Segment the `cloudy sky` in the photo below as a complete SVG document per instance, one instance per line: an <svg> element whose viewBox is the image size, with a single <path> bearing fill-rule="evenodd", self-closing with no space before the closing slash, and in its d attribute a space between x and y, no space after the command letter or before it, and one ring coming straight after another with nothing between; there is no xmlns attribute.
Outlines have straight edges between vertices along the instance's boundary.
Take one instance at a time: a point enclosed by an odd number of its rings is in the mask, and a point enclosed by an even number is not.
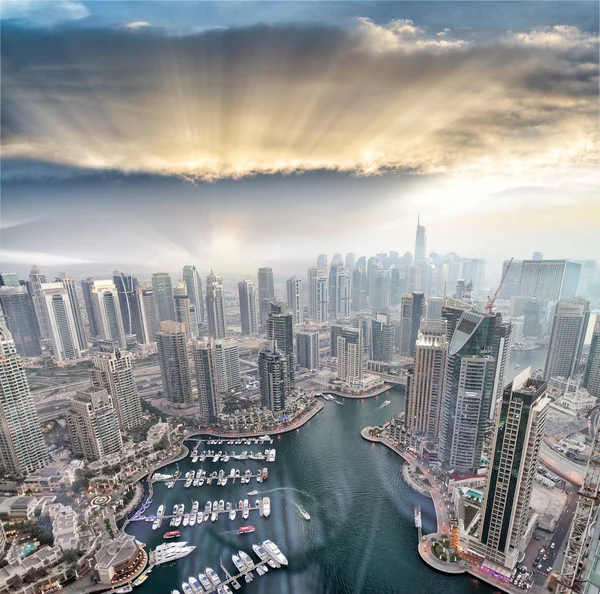
<svg viewBox="0 0 600 594"><path fill-rule="evenodd" d="M106 270L116 266L141 272L163 269L174 271L187 262L226 273L246 273L267 262L283 273L302 271L319 253L350 252L369 255L380 250L413 250L417 212L427 227L428 251L487 257L492 267L506 257L525 258L540 250L548 257L599 258L600 192L598 170L598 2L416 2L99 2L2 0L2 195L0 259L4 266L24 273L33 262L49 269Z"/></svg>

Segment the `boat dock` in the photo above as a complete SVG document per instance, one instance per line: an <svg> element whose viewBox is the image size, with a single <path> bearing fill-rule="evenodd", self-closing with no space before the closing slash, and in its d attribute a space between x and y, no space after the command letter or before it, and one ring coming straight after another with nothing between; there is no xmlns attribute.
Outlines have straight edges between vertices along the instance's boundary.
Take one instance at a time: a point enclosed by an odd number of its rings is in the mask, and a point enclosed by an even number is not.
<svg viewBox="0 0 600 594"><path fill-rule="evenodd" d="M417 528L418 532L418 536L419 542L421 541L422 537L422 525L421 510L420 506L415 506L414 510L415 522L415 527Z"/></svg>
<svg viewBox="0 0 600 594"><path fill-rule="evenodd" d="M187 488L200 488L205 485L211 485L214 480L217 486L225 486L230 480L233 485L238 479L241 484L249 484L250 479L254 478L260 483L264 482L268 477L267 469L265 468L255 474L251 473L228 474L224 474L220 476L215 472L202 478L204 483L195 485L192 478L192 483ZM170 475L160 475L159 477L153 478L153 482L171 483L167 487L172 487L177 481L186 483L190 478L183 476L174 477Z"/></svg>
<svg viewBox="0 0 600 594"><path fill-rule="evenodd" d="M230 460L254 460L270 462L274 462L276 457L276 449L266 449L265 452L251 452L245 451L239 454L234 452L220 451L216 452L212 449L207 452L198 453L195 449L190 453L189 457L192 458L192 463L196 463L198 460L202 463L207 462L218 462L220 461L226 463Z"/></svg>
<svg viewBox="0 0 600 594"><path fill-rule="evenodd" d="M186 441L192 441L198 444L203 443L210 445L261 445L266 443L273 444L273 438L265 436L261 438L249 438L227 439L222 438L220 439L190 439Z"/></svg>

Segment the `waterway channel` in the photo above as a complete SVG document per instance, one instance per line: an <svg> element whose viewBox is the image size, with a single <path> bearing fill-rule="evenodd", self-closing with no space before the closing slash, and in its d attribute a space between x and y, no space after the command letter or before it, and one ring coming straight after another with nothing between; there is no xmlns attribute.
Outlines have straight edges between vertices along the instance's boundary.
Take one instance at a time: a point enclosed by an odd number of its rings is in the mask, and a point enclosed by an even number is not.
<svg viewBox="0 0 600 594"><path fill-rule="evenodd" d="M181 481L171 490L160 484L155 485L153 504L147 512L153 514L163 501L169 514L175 503L184 503L189 512L192 499L198 499L201 509L207 501L220 500L236 502L247 497L246 492L257 489L261 496L270 495L272 511L269 518L261 518L257 512L251 512L249 520L221 518L217 521L179 529L183 540L198 547L193 553L170 566L156 567L143 585L135 589L138 594L167 594L176 587L181 593L181 581L209 566L223 574L219 566L220 557L230 572L235 571L230 556L241 549L252 555L252 544L271 538L289 559L289 566L255 578L251 584L242 583L240 594L387 594L398 593L491 594L494 589L468 576L441 575L424 564L417 553L413 511L415 504L422 507L425 533L435 530L435 515L431 501L410 489L401 478L401 458L380 444L369 443L361 438L360 431L364 426L381 424L404 409L404 387L397 386L373 399L346 400L343 407L326 401L324 409L300 430L275 438L273 446L277 451L276 462L269 464L253 461L206 462L192 465L189 457L179 463L181 473L202 467L209 472L223 468L228 473L231 468L256 470L265 465L269 468L269 479L262 486L253 481L248 485L207 486L185 489ZM161 542L168 525L166 520L161 529L153 532L149 522L133 522L126 528L151 549ZM255 525L256 531L252 534L238 536L236 528L246 524ZM255 446L227 446L230 451L261 450ZM305 521L299 513L300 505L309 511L312 520ZM174 464L165 471L176 470Z"/></svg>

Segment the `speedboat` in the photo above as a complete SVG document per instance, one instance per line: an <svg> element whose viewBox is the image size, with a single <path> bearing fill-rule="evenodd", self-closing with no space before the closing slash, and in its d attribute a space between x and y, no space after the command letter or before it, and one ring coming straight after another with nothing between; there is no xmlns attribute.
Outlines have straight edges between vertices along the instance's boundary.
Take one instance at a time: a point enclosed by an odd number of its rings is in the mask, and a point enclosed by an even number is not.
<svg viewBox="0 0 600 594"><path fill-rule="evenodd" d="M218 511L219 503L215 500L212 505L212 511Z"/></svg>
<svg viewBox="0 0 600 594"><path fill-rule="evenodd" d="M192 589L190 585L188 583L184 582L182 584L183 593L186 594L194 594Z"/></svg>
<svg viewBox="0 0 600 594"><path fill-rule="evenodd" d="M218 505L218 509L220 512L224 511L225 507L225 505L224 500L220 500Z"/></svg>
<svg viewBox="0 0 600 594"><path fill-rule="evenodd" d="M163 537L165 539L170 539L177 538L180 536L180 532L176 530L177 531L170 531L165 533Z"/></svg>
<svg viewBox="0 0 600 594"><path fill-rule="evenodd" d="M201 479L197 479L198 481L198 485L199 487L203 486L205 479L204 477L199 478Z"/></svg>
<svg viewBox="0 0 600 594"><path fill-rule="evenodd" d="M238 555L233 554L232 556L232 560L234 564L240 573L245 572L246 570L245 564L240 558Z"/></svg>
<svg viewBox="0 0 600 594"><path fill-rule="evenodd" d="M265 574L267 570L266 566L262 565L264 564L260 564L256 566L255 569L258 575L261 576Z"/></svg>
<svg viewBox="0 0 600 594"><path fill-rule="evenodd" d="M185 527L189 525L189 522L190 518L189 514L185 514L183 517L183 526Z"/></svg>
<svg viewBox="0 0 600 594"><path fill-rule="evenodd" d="M246 566L248 570L252 569L254 565L254 563L250 557L243 551L239 551L239 556Z"/></svg>
<svg viewBox="0 0 600 594"><path fill-rule="evenodd" d="M192 588L196 594L204 594L204 591L199 582L194 576L191 576L188 580L189 583Z"/></svg>
<svg viewBox="0 0 600 594"><path fill-rule="evenodd" d="M173 510L173 514L171 515L177 516L178 514L178 510L179 506L177 504L175 506L174 504Z"/></svg>
<svg viewBox="0 0 600 594"><path fill-rule="evenodd" d="M196 500L194 500L192 506L192 511L193 513L197 513L199 508L199 502Z"/></svg>
<svg viewBox="0 0 600 594"><path fill-rule="evenodd" d="M116 593L117 594L127 594L133 591L133 589L131 585L127 584L127 585L120 588L115 591Z"/></svg>
<svg viewBox="0 0 600 594"><path fill-rule="evenodd" d="M178 515L182 515L184 514L184 510L185 508L184 504L179 504L178 511Z"/></svg>
<svg viewBox="0 0 600 594"><path fill-rule="evenodd" d="M221 581L220 577L218 575L212 568L208 567L205 570L208 577L212 583L216 586L220 585Z"/></svg>
<svg viewBox="0 0 600 594"><path fill-rule="evenodd" d="M282 553L274 542L270 540L265 540L262 544L263 547L269 555L273 558L279 563L283 565L288 565L288 560Z"/></svg>
<svg viewBox="0 0 600 594"><path fill-rule="evenodd" d="M164 514L165 509L165 505L163 504L161 504L158 509L157 512L157 518L162 518L162 517Z"/></svg>
<svg viewBox="0 0 600 594"><path fill-rule="evenodd" d="M197 520L197 513L193 512L192 512L189 517L189 525L190 527L195 525Z"/></svg>
<svg viewBox="0 0 600 594"><path fill-rule="evenodd" d="M270 506L270 498L267 496L263 498L263 516L268 517L270 514L271 509Z"/></svg>
<svg viewBox="0 0 600 594"><path fill-rule="evenodd" d="M210 590L214 588L211 582L204 573L200 573L198 577L202 585L206 590Z"/></svg>
<svg viewBox="0 0 600 594"><path fill-rule="evenodd" d="M247 499L245 499L243 505L243 513L242 515L243 519L247 519L249 516L249 503Z"/></svg>
<svg viewBox="0 0 600 594"><path fill-rule="evenodd" d="M155 530L159 528L161 524L161 520L160 518L156 518L153 522L152 526L152 530Z"/></svg>
<svg viewBox="0 0 600 594"><path fill-rule="evenodd" d="M225 508L228 511L232 509L232 506L231 502L227 502Z"/></svg>
<svg viewBox="0 0 600 594"><path fill-rule="evenodd" d="M255 531L255 527L253 526L243 526L238 529L238 534L244 534L251 533Z"/></svg>
<svg viewBox="0 0 600 594"><path fill-rule="evenodd" d="M229 512L229 519L233 521L236 517L236 511L235 509L231 509Z"/></svg>
<svg viewBox="0 0 600 594"><path fill-rule="evenodd" d="M305 520L310 520L310 516L308 512L306 510L302 509L301 508L300 512L302 516Z"/></svg>
<svg viewBox="0 0 600 594"><path fill-rule="evenodd" d="M228 585L224 583L222 587L225 594L232 594L232 592Z"/></svg>
<svg viewBox="0 0 600 594"><path fill-rule="evenodd" d="M217 512L216 510L212 512L211 517L211 521L213 522L217 521L218 517L218 510Z"/></svg>
<svg viewBox="0 0 600 594"><path fill-rule="evenodd" d="M230 454L226 453L225 454L223 458L223 462L226 463L228 462L230 458Z"/></svg>

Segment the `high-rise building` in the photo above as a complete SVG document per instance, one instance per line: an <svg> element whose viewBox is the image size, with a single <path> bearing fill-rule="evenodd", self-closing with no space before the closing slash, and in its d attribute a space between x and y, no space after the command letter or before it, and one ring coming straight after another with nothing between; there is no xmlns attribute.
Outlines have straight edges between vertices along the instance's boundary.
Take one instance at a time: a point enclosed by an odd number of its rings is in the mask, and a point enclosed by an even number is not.
<svg viewBox="0 0 600 594"><path fill-rule="evenodd" d="M341 330L345 325L342 323L330 323L330 357L337 357L337 344L338 344L337 340L340 335L341 337Z"/></svg>
<svg viewBox="0 0 600 594"><path fill-rule="evenodd" d="M121 348L126 348L126 341L119 303L117 290L112 280L95 280L91 291L93 311L95 320L98 327L98 333L101 339L111 341L117 342Z"/></svg>
<svg viewBox="0 0 600 594"><path fill-rule="evenodd" d="M315 322L327 322L328 309L327 304L328 300L327 291L327 279L325 270L318 268L308 268L309 295L309 317Z"/></svg>
<svg viewBox="0 0 600 594"><path fill-rule="evenodd" d="M343 262L344 262L342 254L338 253L334 253L334 254L331 261L331 265L333 266L342 265L343 267Z"/></svg>
<svg viewBox="0 0 600 594"><path fill-rule="evenodd" d="M50 328L50 336L53 355L57 362L61 362L80 358L81 353L75 318L73 314L73 305L67 290L61 281L52 283L42 283L41 289L47 311Z"/></svg>
<svg viewBox="0 0 600 594"><path fill-rule="evenodd" d="M136 290L136 296L133 319L133 328L138 342L142 344L147 344L156 342L156 335L159 330L159 322L156 315L156 310L154 302L154 294L152 289L139 286Z"/></svg>
<svg viewBox="0 0 600 594"><path fill-rule="evenodd" d="M90 378L93 386L106 389L111 398L116 411L120 428L124 433L139 426L142 422L142 408L133 371L132 355L126 351L121 351L116 343L104 343L101 350L92 357L94 367L90 372Z"/></svg>
<svg viewBox="0 0 600 594"><path fill-rule="evenodd" d="M370 320L369 359L374 361L387 362L391 362L393 358L394 342L394 338L395 330L393 324L389 321L389 315L377 313L375 319Z"/></svg>
<svg viewBox="0 0 600 594"><path fill-rule="evenodd" d="M427 299L426 316L427 320L442 320L442 314L443 298L439 297L431 297Z"/></svg>
<svg viewBox="0 0 600 594"><path fill-rule="evenodd" d="M390 301L391 279L391 271L388 269L378 268L375 272L375 279L374 292L370 300L371 306L375 309L383 309L389 306Z"/></svg>
<svg viewBox="0 0 600 594"><path fill-rule="evenodd" d="M93 386L84 390L77 391L75 397L71 400L70 407L67 417L67 424L74 456L90 460L97 460L122 451L123 443L112 398L106 389Z"/></svg>
<svg viewBox="0 0 600 594"><path fill-rule="evenodd" d="M318 331L298 331L296 334L296 349L297 363L300 368L313 370L319 368L319 335Z"/></svg>
<svg viewBox="0 0 600 594"><path fill-rule="evenodd" d="M534 252L533 251L532 260L537 261L542 261L543 259L543 253L539 252Z"/></svg>
<svg viewBox="0 0 600 594"><path fill-rule="evenodd" d="M254 284L249 278L239 282L238 285L240 311L242 335L250 335L259 333L257 303L257 297Z"/></svg>
<svg viewBox="0 0 600 594"><path fill-rule="evenodd" d="M416 343L415 363L406 400L405 411L406 426L414 435L421 435L431 440L437 440L439 433L443 387L448 345L446 338L446 321L440 320L427 320L422 323Z"/></svg>
<svg viewBox="0 0 600 594"><path fill-rule="evenodd" d="M484 566L496 571L499 565L512 573L522 551L526 548L535 528L530 507L531 497L538 466L540 449L543 441L550 398L546 394L546 382L531 379L527 370L518 376L505 388L499 409L492 449L492 457L482 509L480 539L485 548Z"/></svg>
<svg viewBox="0 0 600 594"><path fill-rule="evenodd" d="M185 265L183 268L183 282L185 283L190 300L194 307L196 315L196 319L199 325L203 324L205 319L205 304L203 296L203 291L201 278L195 266L191 265ZM198 335L197 331L194 335Z"/></svg>
<svg viewBox="0 0 600 594"><path fill-rule="evenodd" d="M238 344L232 339L220 339L215 341L218 382L220 391L224 392L238 387L242 384L241 377L239 354Z"/></svg>
<svg viewBox="0 0 600 594"><path fill-rule="evenodd" d="M504 279L498 295L498 299L509 299L512 297L519 295L519 290L522 266L524 261L518 261L513 259L512 261L506 260L503 262L502 275L501 275Z"/></svg>
<svg viewBox="0 0 600 594"><path fill-rule="evenodd" d="M469 472L478 469L481 464L481 455L486 431L489 429L490 410L493 405L496 392L496 361L494 354L496 324L499 320L494 316L486 315L471 311L463 311L453 333L448 349L448 357L445 372L440 433L440 452L442 462L446 468L452 468L460 472ZM448 312L453 313L452 309L444 308L445 320ZM453 325L453 316L450 315L449 326Z"/></svg>
<svg viewBox="0 0 600 594"><path fill-rule="evenodd" d="M192 386L186 332L184 325L178 322L164 321L160 323L160 331L156 334L157 341L158 357L160 366L162 383L165 397L171 405L180 408L189 406L192 402Z"/></svg>
<svg viewBox="0 0 600 594"><path fill-rule="evenodd" d="M556 306L544 372L544 379L547 381L554 377L563 377L568 378L577 373L580 361L590 313L588 301L578 298L571 299L559 302Z"/></svg>
<svg viewBox="0 0 600 594"><path fill-rule="evenodd" d="M261 400L261 407L277 412L284 410L286 405L286 401L291 392L291 388L289 380L290 374L288 364L289 360L287 356L280 351L275 340L266 340L261 344L259 354L259 376Z"/></svg>
<svg viewBox="0 0 600 594"><path fill-rule="evenodd" d="M575 296L579 280L581 265L577 263L565 260L524 260L521 265L519 288L519 295L545 300L555 301Z"/></svg>
<svg viewBox="0 0 600 594"><path fill-rule="evenodd" d="M152 274L152 285L157 318L159 322L166 321L175 321L175 316L173 292L171 279L168 273L161 272Z"/></svg>
<svg viewBox="0 0 600 594"><path fill-rule="evenodd" d="M415 265L407 269L406 288L407 292L412 292L416 291L421 290L422 286L421 271L421 266Z"/></svg>
<svg viewBox="0 0 600 594"><path fill-rule="evenodd" d="M0 286L0 305L7 327L10 331L18 352L22 357L36 357L41 355L40 341L32 297L27 290L27 286ZM40 307L45 307L44 301L40 301ZM47 312L44 319L47 319Z"/></svg>
<svg viewBox="0 0 600 594"><path fill-rule="evenodd" d="M392 268L390 272L391 277L390 280L390 305L396 306L401 304L401 297L406 291L406 284L405 271L399 268Z"/></svg>
<svg viewBox="0 0 600 594"><path fill-rule="evenodd" d="M90 276L86 279L81 281L82 294L84 299L84 301L90 336L93 337L98 337L100 333L99 328L99 324L96 319L96 315L94 307L94 299L92 296L92 290L94 285L94 281Z"/></svg>
<svg viewBox="0 0 600 594"><path fill-rule="evenodd" d="M217 352L214 338L209 337L194 341L193 354L195 369L201 420L206 424L213 424L217 421L219 412L219 383L217 357Z"/></svg>
<svg viewBox="0 0 600 594"><path fill-rule="evenodd" d="M77 340L80 351L87 350L88 347L80 304L76 281L67 274L61 271L60 276L60 281L63 285L68 295L72 314L75 325Z"/></svg>
<svg viewBox="0 0 600 594"><path fill-rule="evenodd" d="M208 325L208 334L216 339L225 338L227 333L226 321L225 317L224 294L221 277L217 275L211 270L206 280L206 313Z"/></svg>
<svg viewBox="0 0 600 594"><path fill-rule="evenodd" d="M345 326L340 330L340 335L337 339L337 379L352 387L359 387L362 379L363 355L363 337L362 328L356 328Z"/></svg>
<svg viewBox="0 0 600 594"><path fill-rule="evenodd" d="M266 322L269 311L269 305L275 298L273 279L273 272L271 267L262 267L258 269L258 287L259 309L259 319L261 332L264 332L266 328Z"/></svg>
<svg viewBox="0 0 600 594"><path fill-rule="evenodd" d="M401 305L401 325L400 348L400 355L405 356L414 356L415 350L415 345L424 309L424 293L420 291L416 291L410 294L406 294L402 296Z"/></svg>
<svg viewBox="0 0 600 594"><path fill-rule="evenodd" d="M13 272L0 272L0 286L10 286L19 287L21 284L19 278L17 274Z"/></svg>
<svg viewBox="0 0 600 594"><path fill-rule="evenodd" d="M5 473L21 476L35 471L49 463L49 456L38 418L34 402L30 392L25 370L9 330L5 326L0 326L0 470Z"/></svg>
<svg viewBox="0 0 600 594"><path fill-rule="evenodd" d="M352 295L351 310L357 312L367 308L367 278L366 273L363 267L355 266L352 275Z"/></svg>
<svg viewBox="0 0 600 594"><path fill-rule="evenodd" d="M425 227L420 224L420 217L418 217L418 221L417 226L415 244L415 262L420 262L425 260L426 256L426 240Z"/></svg>
<svg viewBox="0 0 600 594"><path fill-rule="evenodd" d="M592 395L596 397L600 397L600 315L597 315L594 326L589 353L582 384L588 391Z"/></svg>
<svg viewBox="0 0 600 594"><path fill-rule="evenodd" d="M188 338L192 338L198 336L198 323L196 319L196 314L195 309L187 293L187 289L185 285L182 285L174 288L173 294L175 313L175 321L185 324L186 332Z"/></svg>
<svg viewBox="0 0 600 594"><path fill-rule="evenodd" d="M354 253L347 253L346 255L345 262L345 266L347 270L351 273L355 267L356 257Z"/></svg>
<svg viewBox="0 0 600 594"><path fill-rule="evenodd" d="M332 264L329 279L329 313L336 319L348 318L351 314L351 282L349 272L340 264Z"/></svg>
<svg viewBox="0 0 600 594"><path fill-rule="evenodd" d="M50 330L48 314L41 290L41 284L46 282L46 278L37 266L33 266L30 272L29 278L28 289L33 302L33 308L36 321L38 336L43 340L50 340Z"/></svg>
<svg viewBox="0 0 600 594"><path fill-rule="evenodd" d="M283 306L271 302L269 314L266 321L267 329L267 339L276 341L278 350L288 358L289 387L295 387L295 368L294 345L293 319L291 313L284 313Z"/></svg>
<svg viewBox="0 0 600 594"><path fill-rule="evenodd" d="M292 314L293 324L296 325L304 323L304 312L302 283L302 279L297 277L293 277L288 279L286 284L287 292L287 302L288 308Z"/></svg>
<svg viewBox="0 0 600 594"><path fill-rule="evenodd" d="M113 282L117 290L120 308L125 334L130 335L135 334L133 327L132 312L133 303L135 299L136 289L138 285L137 278L119 271L113 269Z"/></svg>
<svg viewBox="0 0 600 594"><path fill-rule="evenodd" d="M317 262L316 267L319 269L326 271L328 268L328 259L326 254L320 254L317 258Z"/></svg>

